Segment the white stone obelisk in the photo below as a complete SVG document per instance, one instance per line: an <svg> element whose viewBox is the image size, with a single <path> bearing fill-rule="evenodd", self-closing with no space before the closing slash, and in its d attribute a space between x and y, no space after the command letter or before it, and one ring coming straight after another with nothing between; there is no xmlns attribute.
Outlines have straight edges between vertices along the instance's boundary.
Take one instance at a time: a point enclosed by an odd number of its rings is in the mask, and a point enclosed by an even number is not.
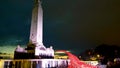
<svg viewBox="0 0 120 68"><path fill-rule="evenodd" d="M15 49L15 58L19 58L18 54L19 55L21 56L22 54L21 53L32 56L30 57L26 57L29 58L36 58L34 57L44 58L49 57L50 58L54 58L54 51L51 45L49 48L46 48L43 44L43 12L40 0L35 0L34 9L33 7L32 15L32 19L30 33L29 43L27 47L28 48L23 48L19 46ZM34 55L36 56L33 56Z"/></svg>
<svg viewBox="0 0 120 68"><path fill-rule="evenodd" d="M40 46L44 47L43 42L43 12L40 0L35 0L35 4L32 12L32 20L31 24L30 37L30 41L29 42L36 45L36 46Z"/></svg>
<svg viewBox="0 0 120 68"><path fill-rule="evenodd" d="M33 9L32 16L31 28L30 35L30 42L29 40L30 43L35 45L35 56L41 56L39 55L44 56L42 55L46 56L50 56L53 57L54 55L54 51L52 47L48 48L46 48L43 44L43 12L40 0L35 0L35 4Z"/></svg>

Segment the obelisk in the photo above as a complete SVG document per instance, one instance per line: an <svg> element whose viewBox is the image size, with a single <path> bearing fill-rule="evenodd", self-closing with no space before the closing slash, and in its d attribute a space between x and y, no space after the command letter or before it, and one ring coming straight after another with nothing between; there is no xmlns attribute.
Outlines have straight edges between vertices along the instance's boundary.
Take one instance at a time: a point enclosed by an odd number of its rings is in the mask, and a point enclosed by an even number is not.
<svg viewBox="0 0 120 68"><path fill-rule="evenodd" d="M43 44L43 10L41 5L41 1L39 0L35 0L35 4L32 12L32 20L31 24L30 37L29 43L33 44L35 47L35 53L34 51L36 57L37 56L46 57L47 56L52 58L53 56L54 58L54 51L51 45L50 48L46 48Z"/></svg>
<svg viewBox="0 0 120 68"><path fill-rule="evenodd" d="M27 59L25 58L31 58L32 59L37 57L38 58L54 58L54 51L51 45L49 48L46 48L43 44L43 12L41 4L41 1L39 0L34 0L34 7L32 13L32 18L31 25L30 34L29 43L26 48L21 48L23 47L17 46L17 48L15 50L15 54L14 55L15 59L21 59L21 57ZM23 55L27 55L25 56L23 57Z"/></svg>
<svg viewBox="0 0 120 68"><path fill-rule="evenodd" d="M45 46L43 44L43 12L40 0L35 0L35 4L32 12L32 18L31 27L30 34L30 38L29 42L36 45L37 46L41 46L45 48Z"/></svg>

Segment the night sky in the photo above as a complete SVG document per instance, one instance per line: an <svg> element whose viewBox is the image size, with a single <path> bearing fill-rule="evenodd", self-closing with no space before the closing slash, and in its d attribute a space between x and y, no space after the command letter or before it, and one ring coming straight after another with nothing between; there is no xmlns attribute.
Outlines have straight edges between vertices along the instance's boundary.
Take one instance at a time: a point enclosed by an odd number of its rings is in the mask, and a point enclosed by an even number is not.
<svg viewBox="0 0 120 68"><path fill-rule="evenodd" d="M44 44L46 47L51 46L53 46L54 49L62 49L69 50L73 53L77 54L83 51L83 50L92 48L97 47L95 46L105 43L103 44L116 45L120 45L120 0L42 0L42 5L44 13L44 38ZM30 27L31 21L31 17L33 5L33 0L0 0L0 52L13 52L13 51L18 44L23 46L24 47L25 47L29 40Z"/></svg>

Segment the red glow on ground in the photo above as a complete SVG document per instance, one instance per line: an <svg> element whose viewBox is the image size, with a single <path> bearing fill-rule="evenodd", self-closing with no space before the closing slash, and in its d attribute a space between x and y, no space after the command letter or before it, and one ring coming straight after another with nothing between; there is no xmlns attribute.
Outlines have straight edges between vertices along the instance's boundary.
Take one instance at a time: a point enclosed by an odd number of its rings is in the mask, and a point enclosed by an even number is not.
<svg viewBox="0 0 120 68"><path fill-rule="evenodd" d="M68 52L64 50L59 50L56 52L63 52L67 54L69 59L70 59L70 64L69 62L68 68L98 68L96 66L90 65L85 63L81 61L74 55L69 52Z"/></svg>

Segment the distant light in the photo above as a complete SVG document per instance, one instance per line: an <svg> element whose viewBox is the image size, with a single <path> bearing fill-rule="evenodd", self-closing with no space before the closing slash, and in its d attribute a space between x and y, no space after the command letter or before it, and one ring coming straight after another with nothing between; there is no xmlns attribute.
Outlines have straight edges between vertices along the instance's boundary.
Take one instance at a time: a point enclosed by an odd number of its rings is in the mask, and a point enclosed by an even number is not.
<svg viewBox="0 0 120 68"><path fill-rule="evenodd" d="M59 51L54 52L57 53L64 53L66 52ZM71 51L66 51L69 52Z"/></svg>
<svg viewBox="0 0 120 68"><path fill-rule="evenodd" d="M98 61L84 61L85 63L96 66L97 64L98 66Z"/></svg>
<svg viewBox="0 0 120 68"><path fill-rule="evenodd" d="M81 58L81 56L78 57Z"/></svg>
<svg viewBox="0 0 120 68"><path fill-rule="evenodd" d="M100 56L98 53L97 55L98 59Z"/></svg>

